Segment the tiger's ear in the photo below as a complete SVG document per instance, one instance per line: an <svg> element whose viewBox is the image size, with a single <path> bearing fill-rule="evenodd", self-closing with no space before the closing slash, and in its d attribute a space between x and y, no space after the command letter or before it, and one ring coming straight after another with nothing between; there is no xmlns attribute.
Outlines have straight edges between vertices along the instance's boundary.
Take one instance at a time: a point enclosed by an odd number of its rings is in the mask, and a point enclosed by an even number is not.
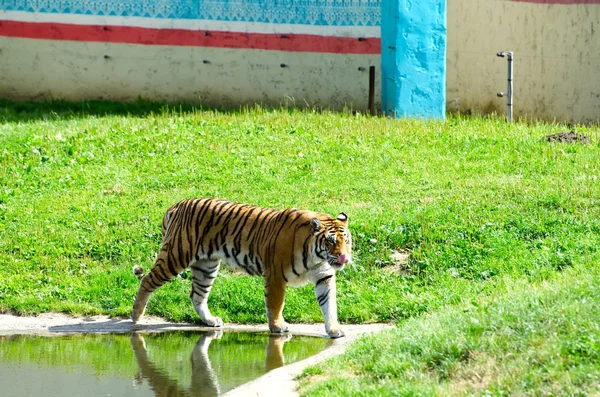
<svg viewBox="0 0 600 397"><path fill-rule="evenodd" d="M348 216L343 212L342 212L338 214L337 219L345 224L349 223L348 222Z"/></svg>
<svg viewBox="0 0 600 397"><path fill-rule="evenodd" d="M317 233L320 229L321 225L320 221L315 217L316 218L312 218L310 224L312 228L313 233Z"/></svg>

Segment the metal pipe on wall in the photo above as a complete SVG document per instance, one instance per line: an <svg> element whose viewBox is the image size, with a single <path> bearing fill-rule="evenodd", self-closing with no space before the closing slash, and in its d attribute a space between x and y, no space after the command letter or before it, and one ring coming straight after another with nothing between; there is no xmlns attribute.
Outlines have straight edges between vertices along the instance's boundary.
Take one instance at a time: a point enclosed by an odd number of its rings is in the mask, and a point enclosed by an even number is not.
<svg viewBox="0 0 600 397"><path fill-rule="evenodd" d="M514 52L498 52L497 55L499 57L507 57L508 70L507 73L508 75L507 90L506 97L507 95L507 121L512 123L513 107L513 64ZM505 96L504 92L498 92L497 96L501 97Z"/></svg>

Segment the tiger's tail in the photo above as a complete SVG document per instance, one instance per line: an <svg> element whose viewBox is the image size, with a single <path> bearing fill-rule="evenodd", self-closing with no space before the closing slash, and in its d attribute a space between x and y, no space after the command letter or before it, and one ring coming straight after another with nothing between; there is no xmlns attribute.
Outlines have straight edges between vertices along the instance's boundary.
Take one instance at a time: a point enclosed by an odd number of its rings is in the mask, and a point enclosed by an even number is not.
<svg viewBox="0 0 600 397"><path fill-rule="evenodd" d="M135 265L133 268L133 274L141 281L144 276L144 272L142 267L138 265Z"/></svg>
<svg viewBox="0 0 600 397"><path fill-rule="evenodd" d="M131 314L131 319L135 324L143 314L150 294L146 293L141 299L139 294L144 291L142 291L141 282L145 275L142 267L138 265L135 265L132 270L133 270L133 274L137 277L140 282L140 287L138 290L138 292L134 306L134 308Z"/></svg>

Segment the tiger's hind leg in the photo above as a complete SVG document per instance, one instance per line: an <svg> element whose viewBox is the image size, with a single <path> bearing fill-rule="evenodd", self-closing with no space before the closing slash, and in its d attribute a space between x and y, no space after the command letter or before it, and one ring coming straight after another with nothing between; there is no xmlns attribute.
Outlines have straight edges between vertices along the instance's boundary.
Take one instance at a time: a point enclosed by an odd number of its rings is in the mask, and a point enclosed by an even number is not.
<svg viewBox="0 0 600 397"><path fill-rule="evenodd" d="M271 333L283 333L288 332L288 324L284 321L283 314L285 299L285 291L286 283L279 281L272 277L266 276L265 279L265 304L268 323Z"/></svg>
<svg viewBox="0 0 600 397"><path fill-rule="evenodd" d="M178 265L173 266L169 266L167 250L163 248L158 255L154 265L150 272L144 276L143 269L139 266L134 267L133 272L140 281L140 284L132 311L131 316L131 320L135 323L143 316L150 296L153 292L179 273L172 274L171 268L179 272L183 271L183 267Z"/></svg>
<svg viewBox="0 0 600 397"><path fill-rule="evenodd" d="M210 312L207 302L214 281L217 276L220 266L220 261L201 260L197 260L190 265L192 280L192 288L190 296L195 309L204 324L213 327L219 327L223 325L223 321L218 317L213 316Z"/></svg>

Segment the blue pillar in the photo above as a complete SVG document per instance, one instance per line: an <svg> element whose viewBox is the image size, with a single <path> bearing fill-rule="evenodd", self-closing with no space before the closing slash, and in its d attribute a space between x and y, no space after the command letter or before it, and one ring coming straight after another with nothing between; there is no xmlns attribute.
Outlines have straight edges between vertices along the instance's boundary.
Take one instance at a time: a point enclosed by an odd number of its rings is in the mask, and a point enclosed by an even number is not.
<svg viewBox="0 0 600 397"><path fill-rule="evenodd" d="M382 104L384 113L389 116L402 117L444 118L446 97L446 0L382 0L381 5L382 89Z"/></svg>

